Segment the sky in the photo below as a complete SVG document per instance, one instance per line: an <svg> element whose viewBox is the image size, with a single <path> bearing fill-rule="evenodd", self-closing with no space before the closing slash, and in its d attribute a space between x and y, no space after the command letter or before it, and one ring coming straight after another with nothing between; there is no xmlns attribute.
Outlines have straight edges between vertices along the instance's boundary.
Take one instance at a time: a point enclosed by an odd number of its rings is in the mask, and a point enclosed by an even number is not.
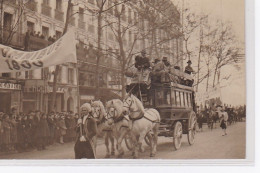
<svg viewBox="0 0 260 173"><path fill-rule="evenodd" d="M190 8L192 12L208 14L209 16L209 20L213 21L219 19L224 22L228 21L232 23L233 29L235 34L240 42L243 43L245 42L245 21L244 4L244 0L172 0L174 4L175 4L181 8L184 2L184 8ZM239 64L242 70L238 71L234 68L230 66L223 68L222 73L223 75L227 76L230 74L232 74L231 78L223 83L221 90L221 94L223 102L233 105L241 105L246 103L246 94L245 71L245 64Z"/></svg>

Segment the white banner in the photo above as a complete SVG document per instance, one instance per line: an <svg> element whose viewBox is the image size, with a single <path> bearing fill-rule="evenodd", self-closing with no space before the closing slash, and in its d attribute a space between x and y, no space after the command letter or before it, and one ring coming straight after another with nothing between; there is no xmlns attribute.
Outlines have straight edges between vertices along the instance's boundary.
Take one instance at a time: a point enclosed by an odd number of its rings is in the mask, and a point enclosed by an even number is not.
<svg viewBox="0 0 260 173"><path fill-rule="evenodd" d="M5 46L0 44L0 73L12 72L17 71L25 71L57 65L67 62L77 63L76 50L76 42L74 33L72 30L66 33L66 34L51 45L43 49L38 51L28 52L16 50L11 48L12 47Z"/></svg>

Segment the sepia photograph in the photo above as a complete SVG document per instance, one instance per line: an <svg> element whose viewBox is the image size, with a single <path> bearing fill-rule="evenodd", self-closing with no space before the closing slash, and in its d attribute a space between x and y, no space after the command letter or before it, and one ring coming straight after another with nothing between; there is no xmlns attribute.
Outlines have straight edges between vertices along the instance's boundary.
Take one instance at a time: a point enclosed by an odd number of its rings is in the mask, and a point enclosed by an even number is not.
<svg viewBox="0 0 260 173"><path fill-rule="evenodd" d="M0 161L14 159L22 160L77 159L160 159L165 160L200 159L245 159L248 154L246 149L247 127L246 77L245 22L245 0L0 0Z"/></svg>

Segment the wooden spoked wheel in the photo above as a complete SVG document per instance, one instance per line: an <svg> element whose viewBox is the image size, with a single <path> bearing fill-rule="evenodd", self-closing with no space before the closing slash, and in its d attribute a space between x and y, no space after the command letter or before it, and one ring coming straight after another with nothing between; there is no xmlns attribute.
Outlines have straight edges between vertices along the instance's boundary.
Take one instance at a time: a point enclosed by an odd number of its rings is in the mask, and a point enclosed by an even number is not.
<svg viewBox="0 0 260 173"><path fill-rule="evenodd" d="M177 150L181 147L182 137L182 131L183 133L182 128L182 123L178 121L179 122L176 122L174 127L173 134L173 145L176 150Z"/></svg>
<svg viewBox="0 0 260 173"><path fill-rule="evenodd" d="M188 138L188 142L190 145L194 144L195 140L196 128L197 124L197 120L195 112L191 112L189 117L188 124L188 132L187 136Z"/></svg>

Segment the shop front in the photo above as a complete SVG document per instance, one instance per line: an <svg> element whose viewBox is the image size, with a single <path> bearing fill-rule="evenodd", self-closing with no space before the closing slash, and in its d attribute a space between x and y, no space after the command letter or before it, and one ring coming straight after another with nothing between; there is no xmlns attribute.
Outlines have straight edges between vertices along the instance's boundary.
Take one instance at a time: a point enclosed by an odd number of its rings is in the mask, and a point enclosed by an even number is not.
<svg viewBox="0 0 260 173"><path fill-rule="evenodd" d="M22 86L21 84L6 82L1 82L0 80L0 112L11 113L11 109L14 108L19 112L22 111L21 101L22 95Z"/></svg>
<svg viewBox="0 0 260 173"><path fill-rule="evenodd" d="M43 80L26 80L24 89L23 100L23 109L25 113L29 113L27 112L32 111L38 110L42 112L46 112L47 113L52 111L54 110L51 110L53 102L52 101L53 91L53 87ZM56 111L59 112L64 111L68 111L77 112L77 104L78 106L77 99L77 87L73 87L64 85L59 85L57 86L56 95Z"/></svg>

